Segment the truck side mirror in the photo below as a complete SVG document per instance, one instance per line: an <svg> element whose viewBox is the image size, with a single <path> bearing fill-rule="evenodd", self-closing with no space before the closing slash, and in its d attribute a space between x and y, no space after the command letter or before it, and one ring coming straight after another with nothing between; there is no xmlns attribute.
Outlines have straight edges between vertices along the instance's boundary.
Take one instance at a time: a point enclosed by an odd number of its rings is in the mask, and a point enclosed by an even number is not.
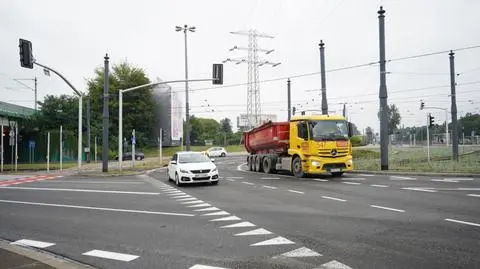
<svg viewBox="0 0 480 269"><path fill-rule="evenodd" d="M348 127L347 125L348 131L348 136L350 139L353 135L353 124L350 122L348 122Z"/></svg>

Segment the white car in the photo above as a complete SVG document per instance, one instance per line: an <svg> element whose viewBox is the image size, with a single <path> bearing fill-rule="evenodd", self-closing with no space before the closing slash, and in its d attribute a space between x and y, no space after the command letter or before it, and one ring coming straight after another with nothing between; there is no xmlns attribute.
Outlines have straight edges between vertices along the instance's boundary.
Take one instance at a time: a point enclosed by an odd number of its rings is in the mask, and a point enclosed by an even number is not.
<svg viewBox="0 0 480 269"><path fill-rule="evenodd" d="M192 152L178 152L173 155L167 169L167 174L169 181L174 180L176 185L179 186L185 183L186 184L208 182L214 185L218 184L219 180L219 176L217 167L213 162L214 160L198 152Z"/></svg>
<svg viewBox="0 0 480 269"><path fill-rule="evenodd" d="M209 157L225 157L227 156L227 152L226 152L225 148L221 147L212 147L207 150L207 153Z"/></svg>

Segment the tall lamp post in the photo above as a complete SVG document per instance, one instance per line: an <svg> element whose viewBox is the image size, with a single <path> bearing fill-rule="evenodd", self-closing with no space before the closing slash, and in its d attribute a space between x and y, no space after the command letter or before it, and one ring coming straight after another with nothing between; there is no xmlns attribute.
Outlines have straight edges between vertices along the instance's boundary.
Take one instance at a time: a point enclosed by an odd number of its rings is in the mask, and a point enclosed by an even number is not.
<svg viewBox="0 0 480 269"><path fill-rule="evenodd" d="M186 108L186 140L185 138L186 150L189 151L190 149L190 139L189 110L189 103L188 82L188 65L187 44L187 33L188 31L193 32L197 31L195 26L189 26L185 24L182 28L182 26L176 26L175 30L178 31L176 32L182 31L184 32L185 54L185 86Z"/></svg>

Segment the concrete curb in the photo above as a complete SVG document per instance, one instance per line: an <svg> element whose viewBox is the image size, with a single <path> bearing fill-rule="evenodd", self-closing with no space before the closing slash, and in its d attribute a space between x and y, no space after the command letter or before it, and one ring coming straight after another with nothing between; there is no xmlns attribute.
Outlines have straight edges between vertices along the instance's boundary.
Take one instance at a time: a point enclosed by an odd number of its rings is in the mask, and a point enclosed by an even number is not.
<svg viewBox="0 0 480 269"><path fill-rule="evenodd" d="M450 177L480 177L480 174L472 173L439 173L431 172L399 171L378 171L358 170L347 172L350 174L363 174L384 175L400 175L421 176L429 176Z"/></svg>
<svg viewBox="0 0 480 269"><path fill-rule="evenodd" d="M95 267L85 264L79 262L65 257L61 256L42 250L26 246L12 245L10 244L11 242L0 238L0 248L13 253L35 260L55 268L60 269L95 269Z"/></svg>

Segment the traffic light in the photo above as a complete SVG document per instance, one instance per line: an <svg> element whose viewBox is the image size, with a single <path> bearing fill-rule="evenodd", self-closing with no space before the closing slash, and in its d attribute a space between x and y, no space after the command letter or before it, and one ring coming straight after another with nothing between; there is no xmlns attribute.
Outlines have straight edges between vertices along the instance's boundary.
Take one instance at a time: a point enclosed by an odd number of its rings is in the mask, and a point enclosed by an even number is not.
<svg viewBox="0 0 480 269"><path fill-rule="evenodd" d="M19 47L20 59L21 67L33 69L33 62L34 62L32 50L32 44L29 40L19 39Z"/></svg>
<svg viewBox="0 0 480 269"><path fill-rule="evenodd" d="M423 100L421 100L420 109L421 110L423 110L425 106L425 104Z"/></svg>
<svg viewBox="0 0 480 269"><path fill-rule="evenodd" d="M430 113L428 117L429 121L429 127L433 127L434 123L434 118Z"/></svg>
<svg viewBox="0 0 480 269"><path fill-rule="evenodd" d="M222 85L223 83L223 64L213 64L213 84L216 85Z"/></svg>

